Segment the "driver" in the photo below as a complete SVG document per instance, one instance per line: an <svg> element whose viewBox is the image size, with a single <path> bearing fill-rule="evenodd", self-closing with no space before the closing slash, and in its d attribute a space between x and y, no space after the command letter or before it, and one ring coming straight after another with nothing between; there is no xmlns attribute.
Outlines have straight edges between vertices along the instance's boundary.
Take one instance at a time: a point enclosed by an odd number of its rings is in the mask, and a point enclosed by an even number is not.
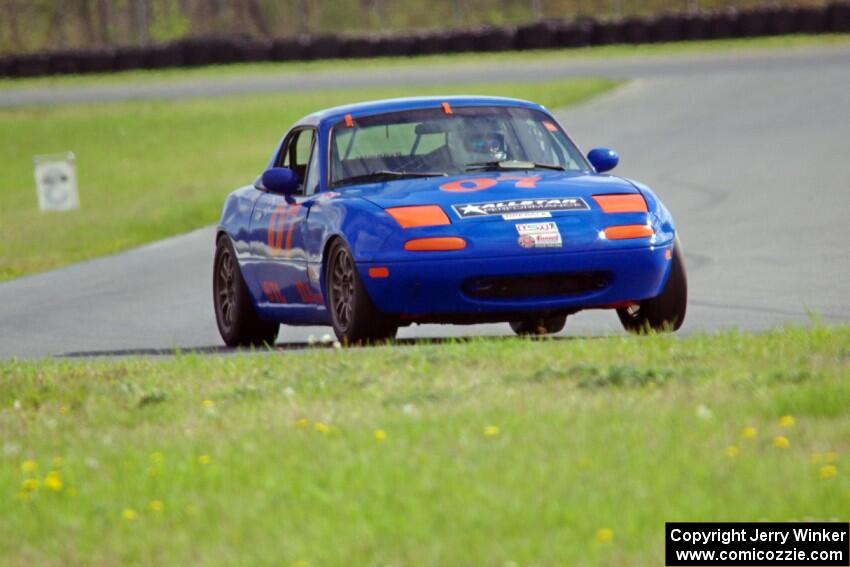
<svg viewBox="0 0 850 567"><path fill-rule="evenodd" d="M470 154L470 162L477 162L503 161L507 159L508 155L506 150L505 137L501 132L495 131L489 131L471 130L462 133L465 150Z"/></svg>

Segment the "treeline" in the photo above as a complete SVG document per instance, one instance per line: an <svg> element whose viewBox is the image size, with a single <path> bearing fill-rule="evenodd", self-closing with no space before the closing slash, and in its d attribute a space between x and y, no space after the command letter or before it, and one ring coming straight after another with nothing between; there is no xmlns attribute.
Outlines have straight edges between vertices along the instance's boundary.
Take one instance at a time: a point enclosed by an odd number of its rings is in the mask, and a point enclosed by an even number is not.
<svg viewBox="0 0 850 567"><path fill-rule="evenodd" d="M486 25L495 26L518 25L546 18L620 18L655 15L666 12L688 12L749 9L763 5L773 8L785 6L823 6L824 2L813 0L731 1L727 0L0 0L0 54L158 45L186 38L225 37L264 40L305 35L384 33L411 30L437 30Z"/></svg>

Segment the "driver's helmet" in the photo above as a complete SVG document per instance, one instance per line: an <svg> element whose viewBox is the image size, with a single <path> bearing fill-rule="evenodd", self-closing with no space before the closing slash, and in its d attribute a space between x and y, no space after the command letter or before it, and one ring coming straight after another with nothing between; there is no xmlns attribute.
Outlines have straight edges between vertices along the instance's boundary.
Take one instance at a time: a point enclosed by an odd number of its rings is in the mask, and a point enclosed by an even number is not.
<svg viewBox="0 0 850 567"><path fill-rule="evenodd" d="M505 143L505 136L501 132L495 131L479 131L468 131L463 133L465 149L469 152L481 158L481 161L501 161L507 159L507 153Z"/></svg>

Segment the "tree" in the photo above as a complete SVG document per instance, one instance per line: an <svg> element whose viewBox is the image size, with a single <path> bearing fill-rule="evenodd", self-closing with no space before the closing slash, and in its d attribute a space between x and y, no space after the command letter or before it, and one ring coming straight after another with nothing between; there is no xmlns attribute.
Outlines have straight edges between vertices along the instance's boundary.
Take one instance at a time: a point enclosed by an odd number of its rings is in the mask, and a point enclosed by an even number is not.
<svg viewBox="0 0 850 567"><path fill-rule="evenodd" d="M16 0L5 0L3 3L3 11L7 24L10 43L12 51L19 51L23 49L20 32L19 19L21 8L20 3Z"/></svg>
<svg viewBox="0 0 850 567"><path fill-rule="evenodd" d="M130 25L131 30L135 37L136 43L140 45L146 45L150 39L150 7L149 0L131 0L129 13Z"/></svg>

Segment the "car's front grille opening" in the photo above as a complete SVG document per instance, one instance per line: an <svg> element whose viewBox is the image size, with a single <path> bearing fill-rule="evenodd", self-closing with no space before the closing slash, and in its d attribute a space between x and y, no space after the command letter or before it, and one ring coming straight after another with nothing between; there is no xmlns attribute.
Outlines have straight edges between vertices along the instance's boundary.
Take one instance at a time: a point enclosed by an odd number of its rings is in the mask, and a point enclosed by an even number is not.
<svg viewBox="0 0 850 567"><path fill-rule="evenodd" d="M464 292L471 297L485 299L519 299L576 295L602 290L609 285L611 275L607 272L581 272L577 273L564 273L521 276L498 276L478 277L467 279L463 285Z"/></svg>

